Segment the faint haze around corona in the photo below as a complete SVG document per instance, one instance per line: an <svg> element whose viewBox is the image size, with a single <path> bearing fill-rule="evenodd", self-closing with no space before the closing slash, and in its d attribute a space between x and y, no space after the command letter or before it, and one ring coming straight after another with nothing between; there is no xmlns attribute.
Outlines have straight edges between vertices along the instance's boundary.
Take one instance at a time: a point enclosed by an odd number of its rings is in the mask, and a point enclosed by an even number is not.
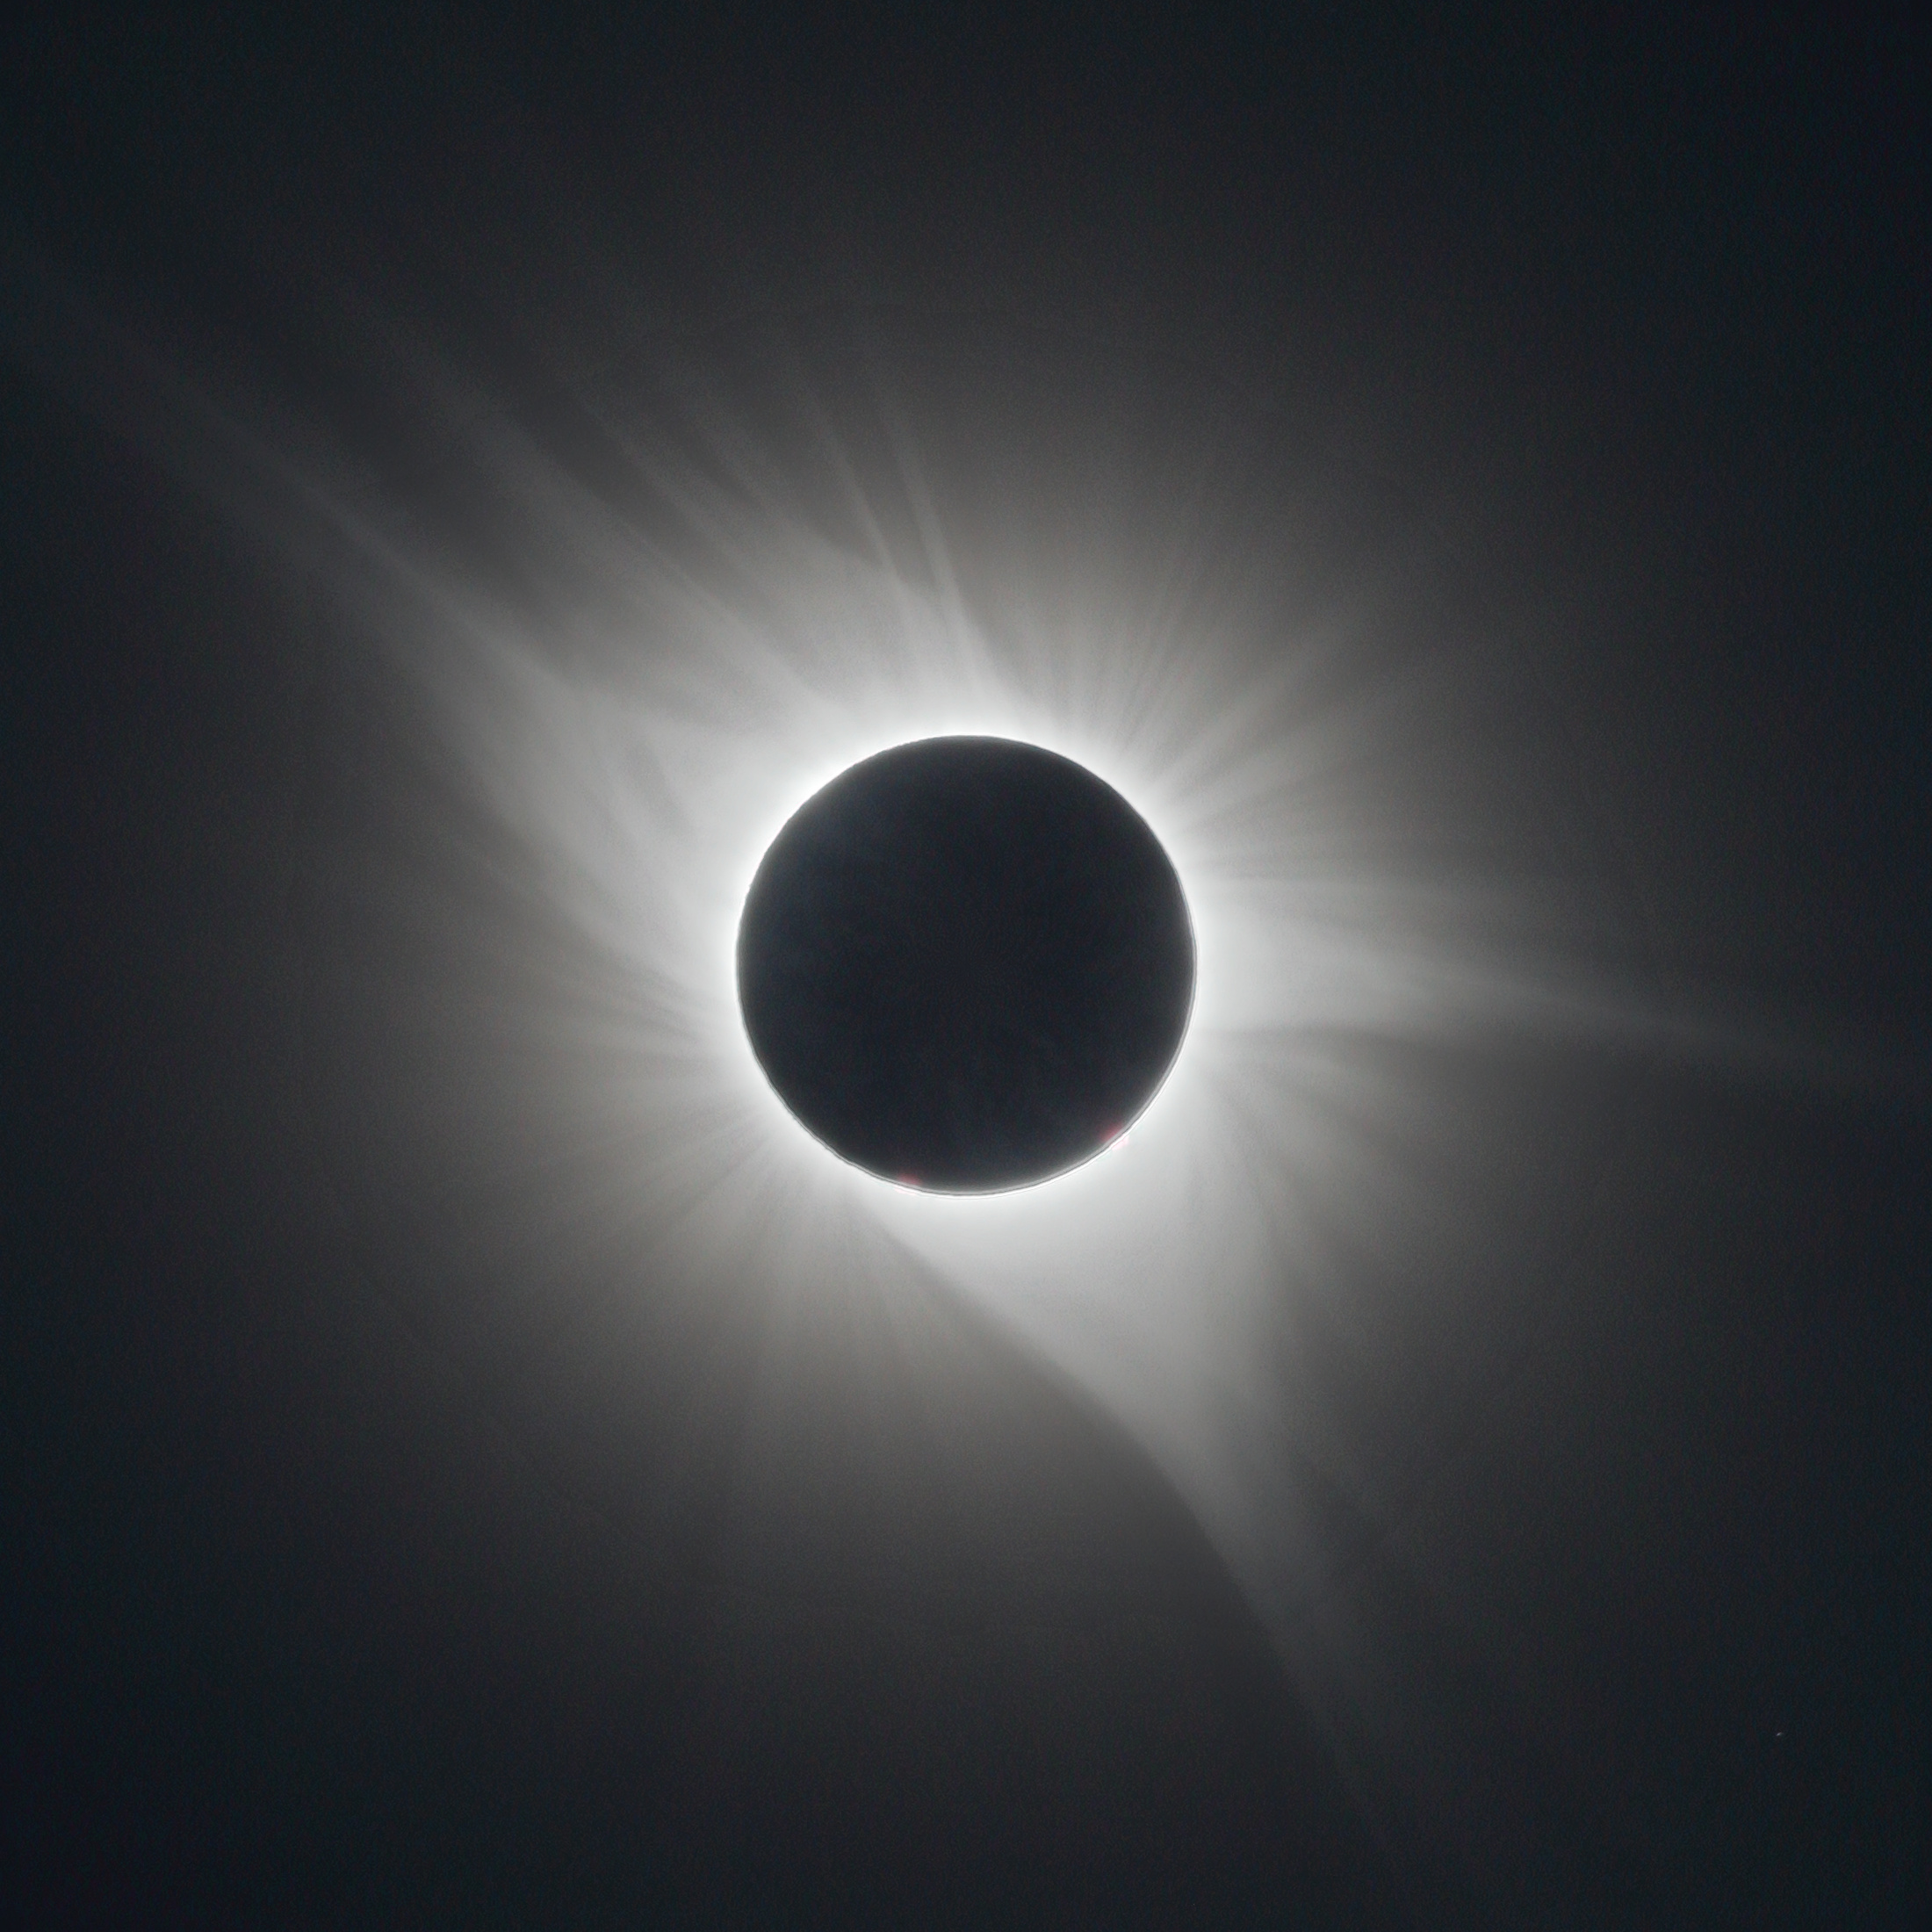
<svg viewBox="0 0 1932 1932"><path fill-rule="evenodd" d="M390 408L422 454L390 470L315 429L267 429L155 364L146 389L103 389L307 588L313 689L296 912L315 1121L345 1211L408 1318L560 1442L623 1444L667 1324L728 1305L775 1329L767 1400L824 1344L858 1375L926 1348L939 1303L965 1302L1129 1429L1200 1517L1321 1709L1347 1699L1350 1638L1308 1618L1326 1579L1388 1533L1496 1392L1598 1220L1599 1187L1631 1123L1630 1089L1600 1078L1604 1054L1732 1043L1661 1003L1644 920L1496 585L1454 541L1452 519L1337 450L1320 412L1155 357L970 321L830 312L606 354L508 398L389 336ZM1184 880L1197 965L1185 1049L1130 1138L1046 1186L976 1197L914 1191L825 1157L763 1079L737 1011L736 926L760 861L799 803L883 748L948 735L1017 739L1063 755L1132 802ZM664 1414L624 1503L649 1536L681 1424Z"/></svg>

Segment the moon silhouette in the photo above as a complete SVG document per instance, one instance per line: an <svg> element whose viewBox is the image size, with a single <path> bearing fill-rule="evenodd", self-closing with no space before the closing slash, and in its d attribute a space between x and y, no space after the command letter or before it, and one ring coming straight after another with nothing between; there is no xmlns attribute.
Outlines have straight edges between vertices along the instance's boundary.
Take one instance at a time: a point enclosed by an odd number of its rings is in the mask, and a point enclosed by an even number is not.
<svg viewBox="0 0 1932 1932"><path fill-rule="evenodd" d="M876 1175L933 1192L989 1193L1038 1183L1083 1162L1116 1138L1151 1099L1172 1063L1186 1027L1194 983L1194 941L1180 879L1152 831L1118 792L1076 762L1039 746L991 737L946 737L903 745L858 763L814 796L785 825L757 871L742 917L737 954L739 1000L754 1053L773 1086L799 1122L838 1156Z"/></svg>

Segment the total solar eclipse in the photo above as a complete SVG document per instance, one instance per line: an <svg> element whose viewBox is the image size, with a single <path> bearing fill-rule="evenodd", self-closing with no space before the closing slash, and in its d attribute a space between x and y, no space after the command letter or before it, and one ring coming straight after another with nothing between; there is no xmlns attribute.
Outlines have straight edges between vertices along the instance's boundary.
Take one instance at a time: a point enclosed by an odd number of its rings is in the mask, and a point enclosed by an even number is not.
<svg viewBox="0 0 1932 1932"><path fill-rule="evenodd" d="M946 737L903 745L859 762L815 795L784 825L758 869L740 919L737 982L746 1032L767 1078L795 1117L833 1152L869 1172L926 1191L979 1194L1029 1186L1078 1164L1120 1135L1161 1085L1186 1032L1196 971L1192 926L1177 872L1150 827L1119 793L1078 763L1035 746L991 737Z"/></svg>

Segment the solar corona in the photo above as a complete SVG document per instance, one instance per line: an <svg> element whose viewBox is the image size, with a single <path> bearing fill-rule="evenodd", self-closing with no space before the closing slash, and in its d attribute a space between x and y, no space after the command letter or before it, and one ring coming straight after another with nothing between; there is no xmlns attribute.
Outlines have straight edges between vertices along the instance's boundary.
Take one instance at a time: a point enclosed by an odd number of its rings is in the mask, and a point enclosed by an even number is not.
<svg viewBox="0 0 1932 1932"><path fill-rule="evenodd" d="M724 328L468 415L422 399L436 466L401 493L245 436L182 384L156 388L240 518L265 519L313 584L317 715L304 781L311 863L297 882L309 1096L333 1186L412 1322L574 1445L573 1468L631 1471L596 1495L650 1541L674 1502L681 1419L714 1398L687 1365L761 1332L760 1401L803 1401L826 1363L847 1390L889 1389L906 1365L944 1381L962 1332L984 1330L1089 1402L1153 1460L1279 1642L1303 1641L1306 1607L1409 1505L1525 1352L1572 1255L1588 1248L1631 1109L1573 1076L1568 1043L1643 1041L1654 1003L1616 964L1643 934L1522 654L1499 648L1488 580L1402 487L1216 374L972 321L940 333L869 312Z"/></svg>

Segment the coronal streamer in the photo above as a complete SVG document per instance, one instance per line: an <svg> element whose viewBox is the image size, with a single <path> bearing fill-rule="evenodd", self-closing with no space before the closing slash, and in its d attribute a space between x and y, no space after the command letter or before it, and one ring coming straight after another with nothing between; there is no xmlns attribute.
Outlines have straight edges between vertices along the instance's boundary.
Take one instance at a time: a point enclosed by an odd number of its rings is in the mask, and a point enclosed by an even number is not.
<svg viewBox="0 0 1932 1932"><path fill-rule="evenodd" d="M1792 1066L1810 1050L1688 1018L1658 1000L1643 928L1495 584L1401 488L1336 454L1335 429L1284 390L1269 404L1160 358L983 323L831 314L646 348L508 400L388 339L387 447L434 451L385 471L357 440L232 408L39 289L44 363L133 427L309 587L313 710L299 806L294 905L315 1131L372 1273L417 1332L458 1364L555 1482L636 1530L663 1563L737 1566L782 1585L775 1415L828 1378L918 1386L919 1420L970 1457L971 1429L942 1413L951 1308L974 1310L1129 1429L1186 1498L1325 1708L1360 1698L1353 1636L1307 1614L1336 1570L1386 1536L1496 1390L1592 1228L1634 1091L1604 1056L1666 1045ZM1198 969L1185 1047L1133 1134L1048 1186L976 1196L911 1191L840 1161L799 1128L760 1073L735 998L733 945L753 873L787 817L843 770L892 745L956 734L1023 740L1095 773L1149 824L1185 886ZM713 1479L735 1497L732 1535L693 1544L694 1496Z"/></svg>
<svg viewBox="0 0 1932 1932"><path fill-rule="evenodd" d="M1631 923L1519 664L1417 506L1293 423L1181 371L982 329L905 332L828 322L653 351L625 376L475 415L411 523L359 551L385 559L335 633L314 818L335 845L311 903L326 1100L354 1214L387 1229L458 1200L458 1251L412 1267L411 1306L503 1390L549 1376L544 1427L643 1385L725 1282L795 1323L837 1304L917 1356L929 1293L960 1295L1130 1427L1184 1495L1283 1640L1325 1576L1384 1532L1496 1388L1591 1218L1624 1107L1580 1046L1643 1037L1643 1006L1608 991ZM797 1128L759 1070L737 1005L733 948L752 877L781 825L836 775L888 746L952 734L1023 739L1093 771L1146 818L1183 880L1199 953L1187 1043L1130 1137L1045 1186L991 1195L918 1193L841 1161Z"/></svg>

